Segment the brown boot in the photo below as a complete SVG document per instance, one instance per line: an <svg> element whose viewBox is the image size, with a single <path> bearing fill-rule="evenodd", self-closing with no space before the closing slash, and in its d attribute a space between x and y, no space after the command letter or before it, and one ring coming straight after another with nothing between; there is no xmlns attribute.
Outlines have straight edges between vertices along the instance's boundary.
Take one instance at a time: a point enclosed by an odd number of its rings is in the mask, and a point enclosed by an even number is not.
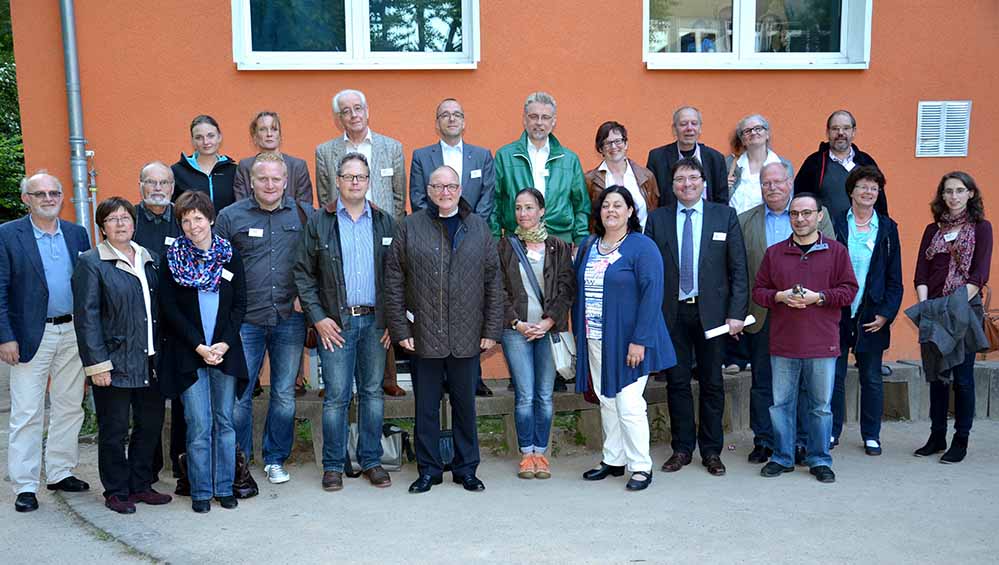
<svg viewBox="0 0 999 565"><path fill-rule="evenodd" d="M394 350L390 348L387 354L387 358L383 382L383 390L386 395L396 397L406 396L406 391L397 385L397 379Z"/></svg>
<svg viewBox="0 0 999 565"><path fill-rule="evenodd" d="M259 489L257 484L251 475L247 458L241 450L236 450L236 457L235 474L233 482L233 495L238 499L250 498L259 494Z"/></svg>

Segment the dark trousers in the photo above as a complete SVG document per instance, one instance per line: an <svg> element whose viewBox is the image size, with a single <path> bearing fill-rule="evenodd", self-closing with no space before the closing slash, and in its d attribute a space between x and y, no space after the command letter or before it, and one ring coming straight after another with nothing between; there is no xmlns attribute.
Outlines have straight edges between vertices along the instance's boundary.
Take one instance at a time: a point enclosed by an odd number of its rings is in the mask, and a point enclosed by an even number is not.
<svg viewBox="0 0 999 565"><path fill-rule="evenodd" d="M950 374L955 395L955 437L968 437L973 423L975 408L975 392L974 371L975 353L972 351L967 354L963 363L951 369ZM947 420L949 405L951 384L939 381L930 382L930 407L931 431L945 434L947 430Z"/></svg>
<svg viewBox="0 0 999 565"><path fill-rule="evenodd" d="M774 438L770 412L770 408L773 404L773 394L772 373L769 346L769 315L760 330L754 334L743 333L741 340L748 341L751 357L751 374L752 380L750 394L750 425L754 435L754 445L774 449Z"/></svg>
<svg viewBox="0 0 999 565"><path fill-rule="evenodd" d="M480 360L479 356L468 358L458 358L451 356L439 359L429 359L413 356L416 372L412 375L416 409L415 430L416 457L420 474L440 477L443 473L443 464L440 454L440 401L444 384L446 378L452 410L452 429L454 445L454 458L451 465L453 476L458 478L475 473L480 460L476 421L475 393L477 372Z"/></svg>
<svg viewBox="0 0 999 565"><path fill-rule="evenodd" d="M170 400L171 406L171 420L169 454L175 477L179 464L179 455L186 452L186 424L183 405L179 396ZM153 472L154 482L158 480L158 476L164 465L162 434L153 453Z"/></svg>
<svg viewBox="0 0 999 565"><path fill-rule="evenodd" d="M723 357L723 365L727 366L734 364L742 368L753 362L749 342L744 337L745 334L738 339L730 335L720 336L725 342L725 347Z"/></svg>
<svg viewBox="0 0 999 565"><path fill-rule="evenodd" d="M153 456L161 431L164 415L164 400L159 391L151 387L128 388L92 386L98 426L98 465L105 498L114 495L125 498L130 494L149 490L154 479L152 466ZM131 437L128 432L131 420ZM126 440L128 447L126 455Z"/></svg>
<svg viewBox="0 0 999 565"><path fill-rule="evenodd" d="M883 383L881 372L883 350L867 352L854 352L859 372L860 396L860 425L862 439L879 441L884 402ZM845 379L848 368L848 358L849 348L843 346L841 355L837 360L835 381L831 405L833 423L832 436L838 439L842 432L845 416Z"/></svg>
<svg viewBox="0 0 999 565"><path fill-rule="evenodd" d="M725 342L723 337L706 340L696 304L678 303L677 322L670 332L677 356L677 365L667 371L667 399L672 437L671 446L674 452L693 453L694 447L699 444L701 456L721 454L723 442L724 387L721 369L721 361ZM699 420L695 439L695 422L691 383L691 369L696 358L699 386Z"/></svg>

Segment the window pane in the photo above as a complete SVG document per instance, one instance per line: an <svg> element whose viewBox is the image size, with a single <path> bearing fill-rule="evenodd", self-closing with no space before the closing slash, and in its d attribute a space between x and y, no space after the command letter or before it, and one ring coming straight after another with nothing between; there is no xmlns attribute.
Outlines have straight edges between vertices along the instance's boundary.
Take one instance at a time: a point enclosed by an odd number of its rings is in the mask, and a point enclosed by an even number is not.
<svg viewBox="0 0 999 565"><path fill-rule="evenodd" d="M756 0L756 35L755 46L757 52L828 53L838 53L841 49L840 35L842 15L842 0Z"/></svg>
<svg viewBox="0 0 999 565"><path fill-rule="evenodd" d="M252 40L252 50L257 51L300 51L323 52L343 52L346 48L344 0L250 0Z"/></svg>
<svg viewBox="0 0 999 565"><path fill-rule="evenodd" d="M371 52L461 52L463 40L462 35L462 0L370 0L370 32Z"/></svg>
<svg viewBox="0 0 999 565"><path fill-rule="evenodd" d="M649 0L649 51L655 53L710 52L732 52L732 22L733 0Z"/></svg>

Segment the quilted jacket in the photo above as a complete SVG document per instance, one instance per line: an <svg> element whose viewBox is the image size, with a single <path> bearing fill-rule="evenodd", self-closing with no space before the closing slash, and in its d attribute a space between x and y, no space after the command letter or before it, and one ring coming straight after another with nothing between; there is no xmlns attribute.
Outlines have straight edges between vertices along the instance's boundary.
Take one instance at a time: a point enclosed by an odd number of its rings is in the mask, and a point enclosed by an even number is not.
<svg viewBox="0 0 999 565"><path fill-rule="evenodd" d="M460 226L455 235L453 245L449 243L446 229L438 214L438 209L430 201L425 209L406 217L398 227L390 249L385 269L385 311L391 337L395 343L413 337L416 354L423 358L474 357L480 353L480 339L487 338L498 341L501 334L505 299L502 287L497 249L486 221L475 215L467 202L461 198L459 205Z"/></svg>

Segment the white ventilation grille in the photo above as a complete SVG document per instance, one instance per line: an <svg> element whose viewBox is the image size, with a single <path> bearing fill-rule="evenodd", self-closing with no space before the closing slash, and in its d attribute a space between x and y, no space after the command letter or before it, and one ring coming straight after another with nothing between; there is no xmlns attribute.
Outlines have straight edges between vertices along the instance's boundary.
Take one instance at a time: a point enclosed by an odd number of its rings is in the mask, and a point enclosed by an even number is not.
<svg viewBox="0 0 999 565"><path fill-rule="evenodd" d="M962 101L922 101L918 103L916 157L966 157L968 152L971 100Z"/></svg>

